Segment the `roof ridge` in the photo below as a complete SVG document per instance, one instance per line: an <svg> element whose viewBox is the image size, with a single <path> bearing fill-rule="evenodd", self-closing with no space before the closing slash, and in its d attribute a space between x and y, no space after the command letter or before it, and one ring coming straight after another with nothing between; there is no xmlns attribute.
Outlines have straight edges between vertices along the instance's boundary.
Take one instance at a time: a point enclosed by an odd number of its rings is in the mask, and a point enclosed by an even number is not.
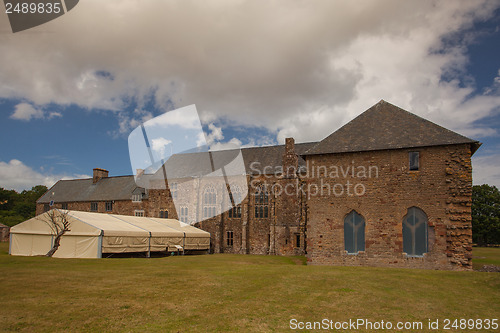
<svg viewBox="0 0 500 333"><path fill-rule="evenodd" d="M381 100L329 135L304 153L301 155L325 154L346 152L397 149L415 147L433 146L468 143L473 144L472 150L474 153L481 144L477 141L469 138L459 133L455 132L418 115L388 102ZM397 117L393 113L399 113Z"/></svg>

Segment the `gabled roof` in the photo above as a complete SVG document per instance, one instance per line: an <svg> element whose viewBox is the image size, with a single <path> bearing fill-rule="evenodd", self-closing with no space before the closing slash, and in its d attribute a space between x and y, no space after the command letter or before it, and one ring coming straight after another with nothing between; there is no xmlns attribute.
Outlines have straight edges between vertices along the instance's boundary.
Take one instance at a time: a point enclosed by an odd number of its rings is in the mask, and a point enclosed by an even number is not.
<svg viewBox="0 0 500 333"><path fill-rule="evenodd" d="M459 144L467 143L471 144L472 154L478 149L481 143L454 132L382 100L376 104L307 151L303 155L326 154L394 149Z"/></svg>
<svg viewBox="0 0 500 333"><path fill-rule="evenodd" d="M271 146L246 148L242 148L241 152L244 163L245 170L248 175L253 174L274 173L279 170L282 165L282 159L285 152L285 145ZM205 175L212 172L212 167L210 161L210 157L208 152L201 152L199 153L194 153L178 154L171 156L165 164L167 171L168 178L181 178ZM231 162L236 157L239 152L238 150L224 150L211 152L214 165L214 169L216 170ZM295 144L295 150L298 156L314 146L317 142L311 143L303 143ZM300 167L305 165L305 161L299 156L298 163ZM159 178L164 177L161 168L158 172Z"/></svg>
<svg viewBox="0 0 500 333"><path fill-rule="evenodd" d="M132 193L137 187L133 176L120 176L116 177L101 178L96 184L93 184L93 179L60 180L36 202L46 204L53 200L55 202L65 202L119 200L130 200Z"/></svg>
<svg viewBox="0 0 500 333"><path fill-rule="evenodd" d="M133 194L145 193L144 189L137 186L134 176L103 177L94 185L92 179L60 180L36 202L43 204L53 202L78 202L124 200L131 200ZM247 174L257 174L267 171L275 172L281 167L283 155L285 151L285 145L248 148L241 149L242 154ZM208 153L188 153L184 154L173 155L166 163L169 179L199 176L212 172ZM231 151L217 151L212 153L216 170L235 157ZM295 144L295 149L299 156L318 142ZM299 157L299 166L305 166L305 161ZM162 177L162 170L160 169L157 174Z"/></svg>

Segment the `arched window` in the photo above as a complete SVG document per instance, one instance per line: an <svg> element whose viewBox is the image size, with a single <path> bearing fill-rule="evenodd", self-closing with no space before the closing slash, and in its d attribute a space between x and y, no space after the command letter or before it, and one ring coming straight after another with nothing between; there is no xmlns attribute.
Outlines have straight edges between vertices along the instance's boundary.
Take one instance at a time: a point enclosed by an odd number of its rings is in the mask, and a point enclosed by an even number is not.
<svg viewBox="0 0 500 333"><path fill-rule="evenodd" d="M205 189L203 197L203 217L205 218L209 218L217 215L216 212L216 206L217 200L215 187L210 186Z"/></svg>
<svg viewBox="0 0 500 333"><path fill-rule="evenodd" d="M344 222L344 236L345 250L350 254L356 254L360 251L365 251L365 221L363 217L355 211L353 210L345 217Z"/></svg>
<svg viewBox="0 0 500 333"><path fill-rule="evenodd" d="M168 218L168 210L164 209L161 209L159 215L160 218Z"/></svg>
<svg viewBox="0 0 500 333"><path fill-rule="evenodd" d="M260 185L256 190L254 195L255 211L255 218L268 218L269 216L269 195L267 189L265 185Z"/></svg>
<svg viewBox="0 0 500 333"><path fill-rule="evenodd" d="M229 218L241 218L241 206L237 204L242 201L242 197L241 190L238 186L231 186L231 192L229 193L230 199L234 199L231 201L234 202L235 206L229 209L228 216L229 214Z"/></svg>
<svg viewBox="0 0 500 333"><path fill-rule="evenodd" d="M404 218L402 223L403 243L403 251L409 256L421 256L428 251L428 220L426 214L420 209L416 207L410 207L407 214Z"/></svg>

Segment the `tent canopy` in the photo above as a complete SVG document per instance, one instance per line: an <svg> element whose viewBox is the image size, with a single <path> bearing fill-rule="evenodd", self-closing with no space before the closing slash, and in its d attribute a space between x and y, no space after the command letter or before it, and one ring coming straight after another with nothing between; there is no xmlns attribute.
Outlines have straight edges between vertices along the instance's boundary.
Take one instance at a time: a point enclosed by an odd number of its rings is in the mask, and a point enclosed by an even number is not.
<svg viewBox="0 0 500 333"><path fill-rule="evenodd" d="M184 249L189 250L208 250L210 243L210 234L199 229L173 219L162 219L109 214L62 210L54 209L19 224L11 228L10 254L15 255L44 255L51 249L55 236L55 232L51 226L54 221L60 224L64 217L70 222L69 230L61 237L61 244L54 257L73 257L92 258L101 257L103 253L147 252Z"/></svg>

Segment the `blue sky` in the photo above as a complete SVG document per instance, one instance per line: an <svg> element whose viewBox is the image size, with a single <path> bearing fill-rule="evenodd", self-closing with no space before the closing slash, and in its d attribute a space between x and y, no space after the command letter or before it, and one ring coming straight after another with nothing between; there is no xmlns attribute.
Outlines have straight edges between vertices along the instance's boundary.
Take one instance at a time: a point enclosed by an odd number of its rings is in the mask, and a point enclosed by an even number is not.
<svg viewBox="0 0 500 333"><path fill-rule="evenodd" d="M101 2L86 0L62 17L41 26L13 34L5 14L0 13L0 50L3 56L0 70L0 187L23 190L38 184L52 185L57 179L86 177L97 167L108 169L111 175L132 174L127 145L128 134L142 122L179 107L196 104L209 140L238 143L247 146L276 144L291 136L299 142L320 140L377 102L382 99L484 143L473 159L474 183L500 186L500 2L494 1L419 2L382 1L353 3L324 1L302 3L283 1L270 3L213 1L204 5L188 1L176 2L158 1L141 4L131 0Z"/></svg>

